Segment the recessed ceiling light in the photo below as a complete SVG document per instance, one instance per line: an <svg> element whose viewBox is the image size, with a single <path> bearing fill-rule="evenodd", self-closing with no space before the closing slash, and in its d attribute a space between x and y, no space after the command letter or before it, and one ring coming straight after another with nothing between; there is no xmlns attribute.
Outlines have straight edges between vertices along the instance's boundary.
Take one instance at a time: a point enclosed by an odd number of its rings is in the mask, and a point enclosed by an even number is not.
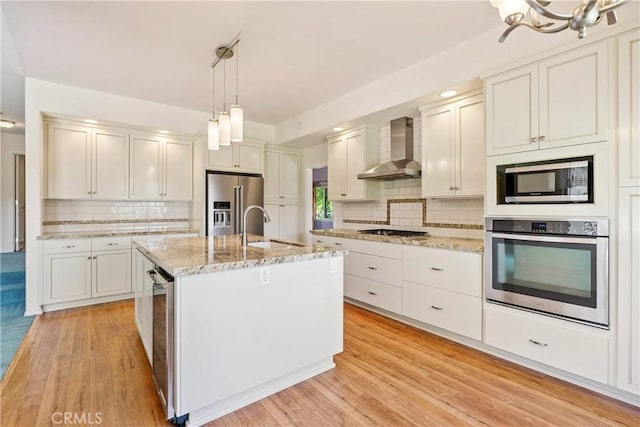
<svg viewBox="0 0 640 427"><path fill-rule="evenodd" d="M10 128L14 127L16 122L3 119L0 119L0 128Z"/></svg>
<svg viewBox="0 0 640 427"><path fill-rule="evenodd" d="M448 98L456 95L458 91L454 90L448 90L440 93L439 95L444 98Z"/></svg>
<svg viewBox="0 0 640 427"><path fill-rule="evenodd" d="M170 132L166 130L159 130L159 133L164 134L170 134Z"/></svg>
<svg viewBox="0 0 640 427"><path fill-rule="evenodd" d="M84 122L87 123L94 124L98 124L98 121L93 119L85 119Z"/></svg>
<svg viewBox="0 0 640 427"><path fill-rule="evenodd" d="M341 131L345 129L342 127L335 127L334 126L333 131Z"/></svg>

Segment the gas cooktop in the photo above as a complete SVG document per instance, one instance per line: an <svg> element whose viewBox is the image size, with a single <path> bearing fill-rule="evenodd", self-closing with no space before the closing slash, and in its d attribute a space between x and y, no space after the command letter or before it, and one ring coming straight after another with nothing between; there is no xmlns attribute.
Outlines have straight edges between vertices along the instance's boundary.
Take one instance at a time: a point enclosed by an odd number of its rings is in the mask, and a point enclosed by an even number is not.
<svg viewBox="0 0 640 427"><path fill-rule="evenodd" d="M369 229L365 230L359 230L359 233L386 236L394 236L409 237L424 236L428 236L427 232L412 231L404 230L380 229Z"/></svg>

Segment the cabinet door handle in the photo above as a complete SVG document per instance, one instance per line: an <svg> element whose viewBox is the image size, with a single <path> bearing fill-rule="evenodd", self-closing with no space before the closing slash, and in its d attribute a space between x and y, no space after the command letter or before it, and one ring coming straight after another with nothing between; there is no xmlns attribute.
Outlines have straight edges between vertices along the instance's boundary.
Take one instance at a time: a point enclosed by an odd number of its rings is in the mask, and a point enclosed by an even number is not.
<svg viewBox="0 0 640 427"><path fill-rule="evenodd" d="M93 193L90 191L86 193L89 195L90 195Z"/></svg>
<svg viewBox="0 0 640 427"><path fill-rule="evenodd" d="M97 192L92 192L93 195L97 194Z"/></svg>
<svg viewBox="0 0 640 427"><path fill-rule="evenodd" d="M377 271L378 269L376 267L368 266L367 268L371 270Z"/></svg>
<svg viewBox="0 0 640 427"><path fill-rule="evenodd" d="M456 190L460 190L460 187L456 186L453 188Z"/></svg>
<svg viewBox="0 0 640 427"><path fill-rule="evenodd" d="M454 187L452 186L449 187L450 190L454 190Z"/></svg>
<svg viewBox="0 0 640 427"><path fill-rule="evenodd" d="M63 248L74 248L77 246L75 245L63 245Z"/></svg>
<svg viewBox="0 0 640 427"><path fill-rule="evenodd" d="M348 195L345 193L341 193L341 197L342 195L343 197Z"/></svg>
<svg viewBox="0 0 640 427"><path fill-rule="evenodd" d="M442 311L443 309L443 307L439 307L434 305L431 305L431 307L432 309Z"/></svg>
<svg viewBox="0 0 640 427"><path fill-rule="evenodd" d="M444 269L442 268L434 267L430 267L431 270L436 271L444 271Z"/></svg>
<svg viewBox="0 0 640 427"><path fill-rule="evenodd" d="M279 196L279 198L284 199L284 196Z"/></svg>
<svg viewBox="0 0 640 427"><path fill-rule="evenodd" d="M372 291L368 291L368 294L375 296L378 295L377 292Z"/></svg>
<svg viewBox="0 0 640 427"><path fill-rule="evenodd" d="M543 343L539 341L533 339L529 339L529 343L530 342L536 345L543 347L547 347L548 345L548 343Z"/></svg>
<svg viewBox="0 0 640 427"><path fill-rule="evenodd" d="M93 260L97 259L97 256L93 256L92 259L95 259Z"/></svg>
<svg viewBox="0 0 640 427"><path fill-rule="evenodd" d="M532 143L537 142L538 138L537 140L537 137L531 137L531 141Z"/></svg>
<svg viewBox="0 0 640 427"><path fill-rule="evenodd" d="M285 207L285 205L279 205L279 207Z"/></svg>
<svg viewBox="0 0 640 427"><path fill-rule="evenodd" d="M540 142L542 142L546 140L546 137L544 136L540 136L539 139Z"/></svg>
<svg viewBox="0 0 640 427"><path fill-rule="evenodd" d="M90 256L86 258L88 259L86 260L90 260L93 258Z"/></svg>

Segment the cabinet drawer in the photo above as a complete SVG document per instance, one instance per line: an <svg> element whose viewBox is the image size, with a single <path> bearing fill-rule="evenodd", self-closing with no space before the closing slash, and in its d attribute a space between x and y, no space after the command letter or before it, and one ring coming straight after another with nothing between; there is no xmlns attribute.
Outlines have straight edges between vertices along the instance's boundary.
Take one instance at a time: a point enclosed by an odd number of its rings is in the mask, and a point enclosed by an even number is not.
<svg viewBox="0 0 640 427"><path fill-rule="evenodd" d="M348 261L345 265L345 273L400 287L402 286L402 264L401 260L387 258L378 256L370 255L354 252L350 252L348 256Z"/></svg>
<svg viewBox="0 0 640 427"><path fill-rule="evenodd" d="M482 340L482 302L481 298L466 295L421 285L405 282L403 286L403 315L434 326L444 329L478 340Z"/></svg>
<svg viewBox="0 0 640 427"><path fill-rule="evenodd" d="M426 248L405 246L403 250L403 280L478 297L482 296L482 254L441 249Z"/></svg>
<svg viewBox="0 0 640 427"><path fill-rule="evenodd" d="M93 251L107 250L120 249L131 249L131 237L126 237L114 237L96 238L91 240L92 248Z"/></svg>
<svg viewBox="0 0 640 427"><path fill-rule="evenodd" d="M605 331L597 331L590 327L520 311L504 307L488 304L485 308L485 343L503 350L606 384L608 380L608 341Z"/></svg>
<svg viewBox="0 0 640 427"><path fill-rule="evenodd" d="M344 274L344 295L351 298L401 315L402 305L402 288L378 282L347 274Z"/></svg>
<svg viewBox="0 0 640 427"><path fill-rule="evenodd" d="M91 251L91 239L53 239L44 241L44 254L70 253L79 252L87 252Z"/></svg>
<svg viewBox="0 0 640 427"><path fill-rule="evenodd" d="M393 243L377 242L353 239L349 239L348 246L350 251L396 259L402 259L402 245L394 244Z"/></svg>

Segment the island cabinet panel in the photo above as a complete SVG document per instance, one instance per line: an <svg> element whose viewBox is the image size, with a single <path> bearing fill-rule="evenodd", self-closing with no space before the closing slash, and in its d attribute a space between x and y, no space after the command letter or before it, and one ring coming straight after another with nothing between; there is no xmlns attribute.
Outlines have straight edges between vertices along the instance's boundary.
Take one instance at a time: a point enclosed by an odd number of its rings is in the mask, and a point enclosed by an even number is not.
<svg viewBox="0 0 640 427"><path fill-rule="evenodd" d="M333 367L333 355L343 350L342 320L342 256L326 258L188 276L176 276L175 293L175 314L176 412L181 414L190 413L190 421L196 423L215 418ZM261 285L260 277L269 276L269 284ZM315 367L315 373L309 374L309 367Z"/></svg>
<svg viewBox="0 0 640 427"><path fill-rule="evenodd" d="M154 264L137 250L135 249L133 259L133 276L135 296L135 315L136 325L146 354L150 364L152 364L152 337L153 331L152 327L153 319L153 279L146 273L154 268Z"/></svg>

